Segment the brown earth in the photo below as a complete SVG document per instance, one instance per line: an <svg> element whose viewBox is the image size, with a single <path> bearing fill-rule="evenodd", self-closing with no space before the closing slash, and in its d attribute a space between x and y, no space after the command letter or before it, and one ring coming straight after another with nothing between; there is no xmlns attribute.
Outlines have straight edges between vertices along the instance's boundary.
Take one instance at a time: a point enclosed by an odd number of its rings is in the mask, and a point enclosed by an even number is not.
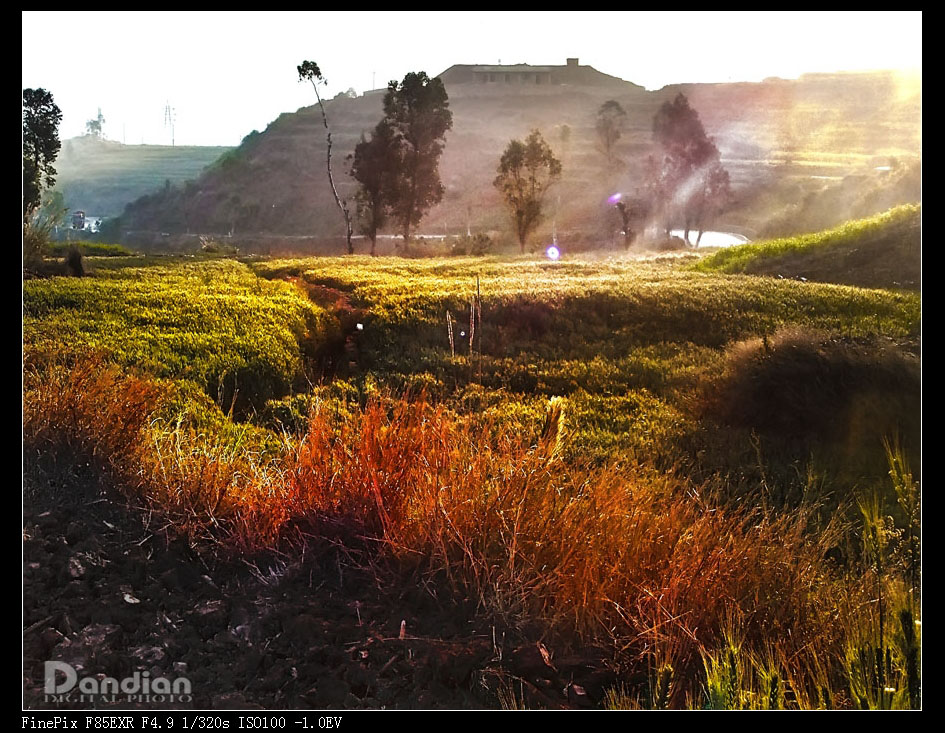
<svg viewBox="0 0 945 733"><path fill-rule="evenodd" d="M615 680L605 649L569 648L531 629L504 626L415 583L381 583L378 575L351 565L343 548L326 547L291 557L275 552L256 557L239 556L215 542L191 542L176 536L161 517L121 501L82 466L52 470L29 469L24 477L23 554L23 675L25 708L182 708L207 709L498 708L500 692L520 706L551 708L596 707ZM69 662L81 677L98 675L120 679L149 670L152 679L186 677L192 684L192 700L170 703L114 701L55 703L44 696L44 661Z"/></svg>

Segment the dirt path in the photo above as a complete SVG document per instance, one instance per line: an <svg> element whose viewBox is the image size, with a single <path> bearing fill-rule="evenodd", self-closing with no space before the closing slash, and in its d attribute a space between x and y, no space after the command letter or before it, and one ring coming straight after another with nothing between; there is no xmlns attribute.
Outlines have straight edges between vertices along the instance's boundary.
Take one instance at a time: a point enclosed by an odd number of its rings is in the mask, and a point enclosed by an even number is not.
<svg viewBox="0 0 945 733"><path fill-rule="evenodd" d="M354 304L349 293L323 285L311 283L298 276L287 275L284 279L303 291L311 301L330 312L337 320L340 327L340 336L336 342L326 344L322 350L322 355L319 360L322 376L357 372L360 355L357 343L358 325L365 319L366 311Z"/></svg>

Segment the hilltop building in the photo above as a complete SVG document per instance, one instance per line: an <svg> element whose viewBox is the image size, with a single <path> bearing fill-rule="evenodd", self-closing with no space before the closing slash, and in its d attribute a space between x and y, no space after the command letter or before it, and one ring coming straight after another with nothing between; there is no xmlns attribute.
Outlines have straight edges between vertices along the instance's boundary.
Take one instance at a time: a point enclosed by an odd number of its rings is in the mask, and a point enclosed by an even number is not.
<svg viewBox="0 0 945 733"><path fill-rule="evenodd" d="M469 84L500 87L525 85L536 86L572 85L579 86L625 86L630 83L622 79L602 73L588 65L580 66L578 58L568 58L565 65L535 66L527 64L499 65L475 65L455 64L437 76L447 85Z"/></svg>

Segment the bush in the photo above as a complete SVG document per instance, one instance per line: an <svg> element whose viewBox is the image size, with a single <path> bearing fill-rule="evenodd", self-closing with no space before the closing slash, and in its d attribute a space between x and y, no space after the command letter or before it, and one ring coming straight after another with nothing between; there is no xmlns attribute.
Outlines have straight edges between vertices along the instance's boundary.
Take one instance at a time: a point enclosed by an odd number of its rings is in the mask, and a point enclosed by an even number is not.
<svg viewBox="0 0 945 733"><path fill-rule="evenodd" d="M232 245L222 243L217 240L207 237L201 236L199 240L201 245L201 251L206 253L225 254L232 254L234 255L239 253L239 249Z"/></svg>
<svg viewBox="0 0 945 733"><path fill-rule="evenodd" d="M681 237L667 237L657 240L648 242L643 246L660 251L674 251L691 249Z"/></svg>
<svg viewBox="0 0 945 733"><path fill-rule="evenodd" d="M33 275L38 274L43 269L43 259L48 253L54 230L64 219L66 210L61 208L48 208L44 207L24 222L23 233L23 264L24 270Z"/></svg>
<svg viewBox="0 0 945 733"><path fill-rule="evenodd" d="M493 253L496 248L496 242L487 234L481 232L474 235L465 235L454 237L450 240L449 254L453 256L484 256Z"/></svg>
<svg viewBox="0 0 945 733"><path fill-rule="evenodd" d="M71 275L78 277L84 276L83 256L81 251L77 245L72 244L69 248L65 258L67 267Z"/></svg>
<svg viewBox="0 0 945 733"><path fill-rule="evenodd" d="M912 458L918 449L920 438L920 360L889 341L876 337L861 338L835 337L803 329L782 329L771 337L740 342L729 349L727 369L721 378L706 386L709 414L729 425L767 435L781 448L794 444L796 451L812 451L833 467L835 476L848 470L862 479L870 475L876 480L885 473L883 457L879 449L885 437L899 435Z"/></svg>

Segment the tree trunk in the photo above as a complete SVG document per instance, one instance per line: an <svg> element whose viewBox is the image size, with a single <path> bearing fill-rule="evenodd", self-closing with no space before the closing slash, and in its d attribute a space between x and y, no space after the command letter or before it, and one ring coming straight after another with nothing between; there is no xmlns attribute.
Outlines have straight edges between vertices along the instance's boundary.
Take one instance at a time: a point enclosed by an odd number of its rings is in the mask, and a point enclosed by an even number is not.
<svg viewBox="0 0 945 733"><path fill-rule="evenodd" d="M329 125L323 103L318 93L317 86L315 79L310 79L322 114L324 126L327 134L327 149L326 153L327 165L327 171L331 190L337 205L343 214L346 228L346 235L348 255L353 254L352 231L350 216L347 206L347 200L342 200L339 195L335 186L332 171L331 162L332 138Z"/></svg>

